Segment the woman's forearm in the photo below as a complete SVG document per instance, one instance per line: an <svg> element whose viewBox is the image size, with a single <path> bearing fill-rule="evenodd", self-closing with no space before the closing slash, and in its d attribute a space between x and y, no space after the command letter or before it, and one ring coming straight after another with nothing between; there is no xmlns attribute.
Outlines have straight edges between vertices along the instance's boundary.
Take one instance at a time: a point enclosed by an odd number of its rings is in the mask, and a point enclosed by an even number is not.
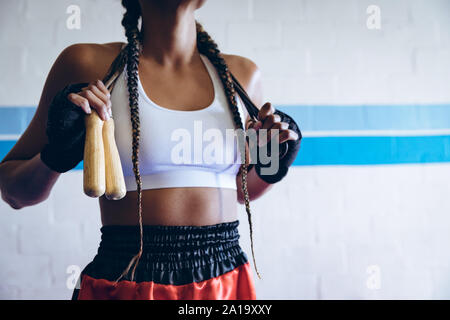
<svg viewBox="0 0 450 320"><path fill-rule="evenodd" d="M248 172L247 177L247 187L249 195L249 200L254 200L259 198L273 187L273 184L269 184L260 178L257 174L253 166ZM237 177L237 185L238 201L240 204L244 204L244 197L242 191L242 178L240 173Z"/></svg>
<svg viewBox="0 0 450 320"><path fill-rule="evenodd" d="M9 160L0 164L0 189L3 200L9 204L12 208L17 209L37 204L47 199L53 186L56 182L60 174L47 167L40 159L40 152L32 158L28 160Z"/></svg>

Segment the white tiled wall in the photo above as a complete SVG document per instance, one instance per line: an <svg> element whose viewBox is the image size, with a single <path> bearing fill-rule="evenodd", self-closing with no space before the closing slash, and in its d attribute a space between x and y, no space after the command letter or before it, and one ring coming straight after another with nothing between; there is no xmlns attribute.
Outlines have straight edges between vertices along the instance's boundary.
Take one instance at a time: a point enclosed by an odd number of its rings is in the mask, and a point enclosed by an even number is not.
<svg viewBox="0 0 450 320"><path fill-rule="evenodd" d="M445 164L422 165L297 167L265 197L251 203L255 228L256 260L264 280L256 280L258 298L293 299L450 298L450 256L448 246L450 239L450 205L448 177L450 166ZM241 54L254 60L262 70L265 99L276 104L326 104L429 103L450 101L450 0L278 0L209 0L198 12L198 17L225 53ZM0 201L0 270L3 276L0 285L0 298L67 299L72 293L66 286L68 265L78 265L82 268L95 254L99 240L100 221L98 203L82 194L82 172L65 173L57 183L50 198L41 204L16 211ZM0 106L36 106L48 71L61 50L71 43L124 41L120 23L122 12L119 0L15 0L0 2L0 71ZM72 4L79 5L82 13L81 30L68 30L66 8ZM368 30L366 7L373 3L381 8L381 30ZM245 210L240 206L242 244L251 259ZM366 272L371 265L379 269L380 288L370 286L370 280L377 276Z"/></svg>

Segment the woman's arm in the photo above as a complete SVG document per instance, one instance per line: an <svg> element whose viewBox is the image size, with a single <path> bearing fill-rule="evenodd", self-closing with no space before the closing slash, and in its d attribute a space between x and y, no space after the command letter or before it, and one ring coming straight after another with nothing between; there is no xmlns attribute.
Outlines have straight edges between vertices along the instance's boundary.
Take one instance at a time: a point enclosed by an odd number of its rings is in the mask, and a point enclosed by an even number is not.
<svg viewBox="0 0 450 320"><path fill-rule="evenodd" d="M20 209L24 207L37 204L47 199L53 186L56 182L60 174L50 169L42 162L39 153L28 160L12 160L6 161L0 164L0 188L2 199L14 209Z"/></svg>
<svg viewBox="0 0 450 320"><path fill-rule="evenodd" d="M52 97L70 81L69 76L74 70L72 66L76 53L77 46L71 46L62 51L54 63L47 77L37 109L29 125L25 131L20 137L14 146L5 157L0 164L0 190L2 195L2 199L8 203L12 208L17 209L39 203L47 199L52 188L56 182L60 174L49 169L41 160L39 154L43 147L48 142L45 131L47 120L47 113Z"/></svg>
<svg viewBox="0 0 450 320"><path fill-rule="evenodd" d="M105 55L105 45L85 44L74 44L63 50L55 61L47 77L37 109L30 124L14 146L0 163L0 190L3 200L13 208L18 209L39 203L47 199L60 174L47 167L40 158L40 152L48 141L46 134L47 117L49 106L54 96L67 85L73 83L89 82L93 79L97 79L105 73L108 65L114 56L107 50ZM105 62L105 66L98 66L99 57Z"/></svg>
<svg viewBox="0 0 450 320"><path fill-rule="evenodd" d="M257 65L250 59L239 56L229 55L225 55L227 63L231 71L242 85L254 104L261 110L264 100L262 86L262 81L261 72ZM249 171L247 175L247 186L250 200L254 200L260 197L270 190L274 184L270 184L261 179L257 174L253 166ZM237 175L236 179L238 198L237 196L239 204L244 204L244 199L242 191L242 177L241 173ZM250 117L246 111L246 129L250 118Z"/></svg>
<svg viewBox="0 0 450 320"><path fill-rule="evenodd" d="M272 188L273 184L269 184L263 180L257 175L253 166L247 175L247 186L250 200L254 200L260 197L266 193ZM244 204L244 199L242 191L242 176L240 173L237 177L237 181L238 201L240 204Z"/></svg>

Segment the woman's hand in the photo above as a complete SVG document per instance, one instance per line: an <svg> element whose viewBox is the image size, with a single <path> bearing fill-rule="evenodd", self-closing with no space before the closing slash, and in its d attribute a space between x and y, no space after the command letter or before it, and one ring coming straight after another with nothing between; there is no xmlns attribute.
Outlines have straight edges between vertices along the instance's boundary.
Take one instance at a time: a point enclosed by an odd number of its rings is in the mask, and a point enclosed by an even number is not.
<svg viewBox="0 0 450 320"><path fill-rule="evenodd" d="M74 104L82 108L83 112L90 114L92 108L96 110L102 120L106 121L112 116L111 109L110 93L101 80L97 80L90 83L79 92L77 93L72 93L68 94L67 99Z"/></svg>
<svg viewBox="0 0 450 320"><path fill-rule="evenodd" d="M84 157L84 146L86 129L85 126L85 115L91 113L93 108L104 121L108 120L111 114L111 109L110 94L102 82L98 80L90 83L82 83L70 84L56 94L53 99L49 107L48 113L46 133L49 142L45 145L40 154L41 160L51 169L57 172L63 173L75 167Z"/></svg>
<svg viewBox="0 0 450 320"><path fill-rule="evenodd" d="M289 124L285 122L281 122L281 117L275 113L275 109L270 102L266 102L261 108L258 113L258 121L251 119L247 122L246 130L252 128L256 131L258 140L257 142L259 147L263 146L269 142L272 137L272 133L276 137L276 131L271 130L278 130L279 140L279 144L283 143L289 140L296 140L299 138L298 134L294 131L289 129ZM263 141L260 137L259 130L262 129L267 129L267 141Z"/></svg>
<svg viewBox="0 0 450 320"><path fill-rule="evenodd" d="M258 112L257 121L251 120L247 122L247 129L255 129L258 142L250 140L249 144L250 154L252 154L256 143L256 160L253 161L250 155L251 163L248 169L254 166L257 175L264 181L270 184L276 183L282 180L286 175L290 166L292 165L296 157L300 147L300 141L302 138L301 132L294 120L287 114L273 108L270 102L266 102ZM278 142L285 150L278 153L278 159L275 163L271 160L274 160L270 154L271 148L270 143L273 138L278 138ZM266 153L272 159L267 163L262 163L261 158L260 147L267 145ZM266 135L261 138L259 130L266 129ZM252 135L248 135L249 138L255 137ZM274 163L275 169L271 170Z"/></svg>

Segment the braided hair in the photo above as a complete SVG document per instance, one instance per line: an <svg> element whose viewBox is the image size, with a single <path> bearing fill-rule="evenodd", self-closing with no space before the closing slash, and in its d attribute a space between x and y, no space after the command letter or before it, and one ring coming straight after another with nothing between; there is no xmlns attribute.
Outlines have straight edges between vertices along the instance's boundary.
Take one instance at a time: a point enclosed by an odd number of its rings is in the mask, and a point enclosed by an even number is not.
<svg viewBox="0 0 450 320"><path fill-rule="evenodd" d="M140 129L138 102L138 69L140 48L142 36L138 26L138 22L141 15L141 9L139 3L133 0L122 0L122 4L126 10L122 22L128 42L127 51L127 73L130 111L131 115L132 131L132 157L133 169L137 185L138 201L138 209L140 233L140 247L139 251L131 260L127 267L116 281L127 275L132 265L131 281L133 281L136 268L143 251L142 201L142 182L139 169L139 151ZM217 45L214 41L198 21L196 21L197 39L197 49L210 60L218 72L224 88L228 103L232 113L235 124L235 129L241 133L246 132L241 119L239 110L237 106L236 93L228 67ZM241 165L239 172L242 178L242 188L244 199L250 230L250 235L252 255L256 273L261 278L256 266L253 243L253 230L247 185L248 156L248 147L246 143L245 148L239 148L246 151L241 154ZM246 141L243 139L238 139L240 144Z"/></svg>

